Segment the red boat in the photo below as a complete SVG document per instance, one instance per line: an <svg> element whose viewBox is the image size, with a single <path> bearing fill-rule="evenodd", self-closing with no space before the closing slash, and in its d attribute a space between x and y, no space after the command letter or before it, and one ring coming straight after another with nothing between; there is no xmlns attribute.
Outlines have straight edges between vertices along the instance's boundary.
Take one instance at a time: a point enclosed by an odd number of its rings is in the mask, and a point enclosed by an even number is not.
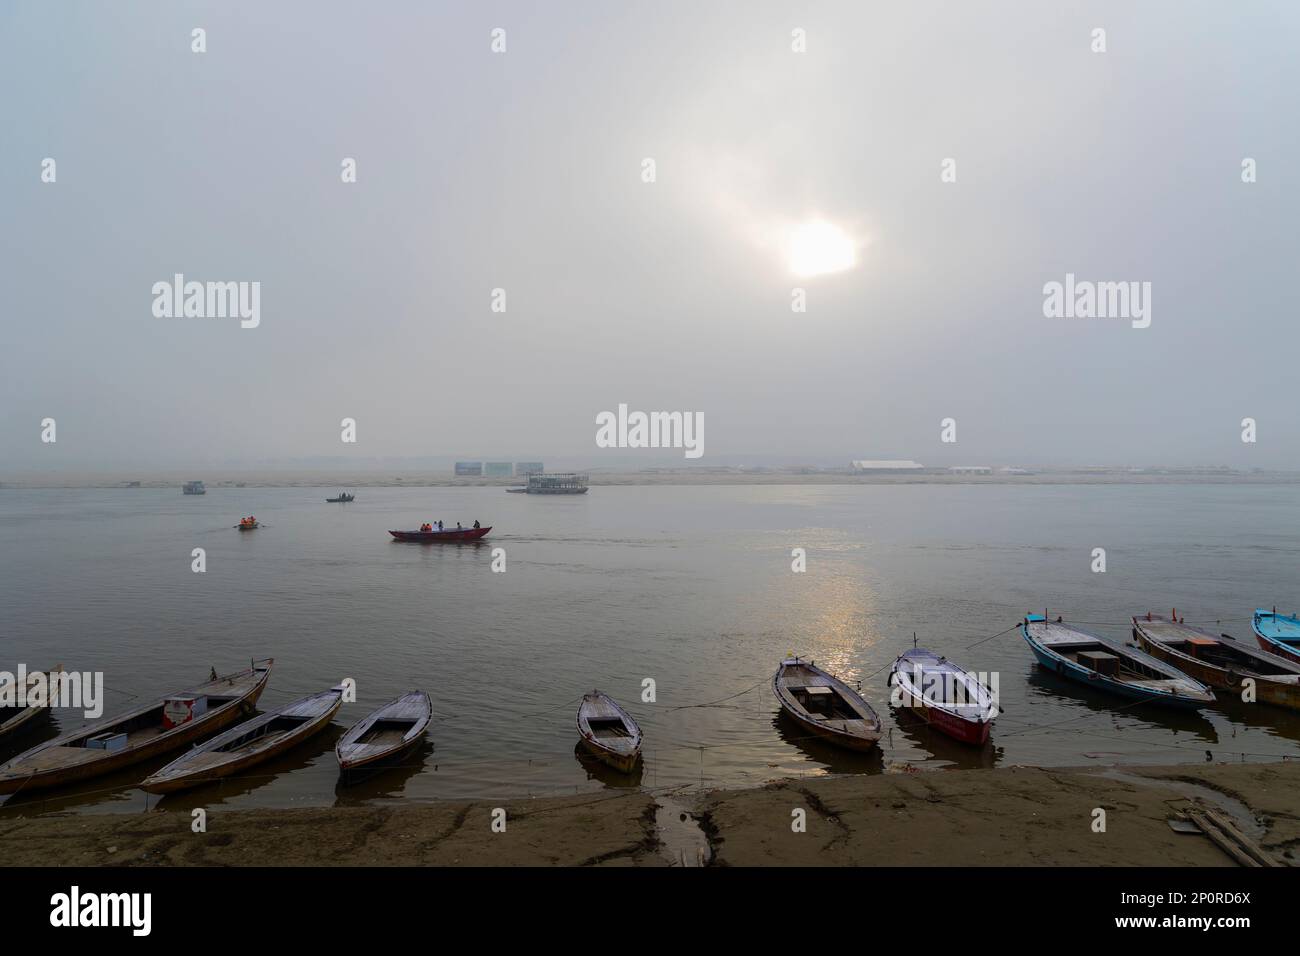
<svg viewBox="0 0 1300 956"><path fill-rule="evenodd" d="M889 683L894 692L891 696L891 702L910 709L936 729L959 741L978 746L988 741L992 724L999 710L994 694L978 678L945 658L925 649L913 649L900 656L891 669Z"/></svg>
<svg viewBox="0 0 1300 956"><path fill-rule="evenodd" d="M400 531L390 530L390 535L400 541L428 543L433 541L438 543L470 541L481 538L492 530L491 526L476 528L450 528L442 530L423 531L419 530Z"/></svg>

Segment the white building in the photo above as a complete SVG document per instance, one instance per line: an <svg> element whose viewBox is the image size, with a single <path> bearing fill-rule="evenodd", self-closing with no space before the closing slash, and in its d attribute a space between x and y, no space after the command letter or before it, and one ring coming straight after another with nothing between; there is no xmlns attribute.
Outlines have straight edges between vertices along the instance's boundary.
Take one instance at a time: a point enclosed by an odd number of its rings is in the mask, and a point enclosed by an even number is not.
<svg viewBox="0 0 1300 956"><path fill-rule="evenodd" d="M914 472L923 470L924 466L918 462L910 460L853 460L850 464L852 471L856 473L877 472Z"/></svg>

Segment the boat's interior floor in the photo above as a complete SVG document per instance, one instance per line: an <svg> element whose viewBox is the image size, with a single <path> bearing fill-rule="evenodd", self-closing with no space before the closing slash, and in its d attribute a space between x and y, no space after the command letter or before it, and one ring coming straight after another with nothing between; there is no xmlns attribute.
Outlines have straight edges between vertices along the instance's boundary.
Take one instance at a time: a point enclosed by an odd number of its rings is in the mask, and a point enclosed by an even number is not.
<svg viewBox="0 0 1300 956"><path fill-rule="evenodd" d="M349 746L363 746L381 748L391 747L404 741L404 740L411 727L400 728L392 726L373 728Z"/></svg>

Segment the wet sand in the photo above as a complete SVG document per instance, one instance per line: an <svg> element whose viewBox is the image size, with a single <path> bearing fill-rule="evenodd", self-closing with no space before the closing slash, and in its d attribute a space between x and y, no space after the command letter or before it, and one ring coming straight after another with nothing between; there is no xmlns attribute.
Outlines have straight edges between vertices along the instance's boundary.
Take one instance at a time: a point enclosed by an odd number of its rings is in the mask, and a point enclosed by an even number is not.
<svg viewBox="0 0 1300 956"><path fill-rule="evenodd" d="M698 865L702 858L716 865L1223 866L1233 862L1206 837L1174 833L1165 822L1192 797L1220 809L1284 865L1300 864L1300 762L1143 768L1054 770L1019 767L783 780L758 789L658 793L635 791L508 802L505 832L493 832L493 804L477 802L320 809L213 811L204 833L193 833L189 813L159 810L130 814L0 818L0 836L7 865L473 865L477 866ZM1094 808L1106 809L1106 831L1093 832ZM792 810L805 810L806 831L792 831Z"/></svg>

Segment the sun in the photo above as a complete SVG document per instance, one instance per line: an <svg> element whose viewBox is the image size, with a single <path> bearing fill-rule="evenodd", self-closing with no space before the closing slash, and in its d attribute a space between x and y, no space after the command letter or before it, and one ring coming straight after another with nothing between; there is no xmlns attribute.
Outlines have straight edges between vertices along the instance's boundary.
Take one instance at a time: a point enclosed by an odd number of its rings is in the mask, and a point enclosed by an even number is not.
<svg viewBox="0 0 1300 956"><path fill-rule="evenodd" d="M793 273L803 277L842 271L853 267L855 263L855 243L842 229L823 221L811 221L800 225L792 231L789 242L789 264Z"/></svg>

